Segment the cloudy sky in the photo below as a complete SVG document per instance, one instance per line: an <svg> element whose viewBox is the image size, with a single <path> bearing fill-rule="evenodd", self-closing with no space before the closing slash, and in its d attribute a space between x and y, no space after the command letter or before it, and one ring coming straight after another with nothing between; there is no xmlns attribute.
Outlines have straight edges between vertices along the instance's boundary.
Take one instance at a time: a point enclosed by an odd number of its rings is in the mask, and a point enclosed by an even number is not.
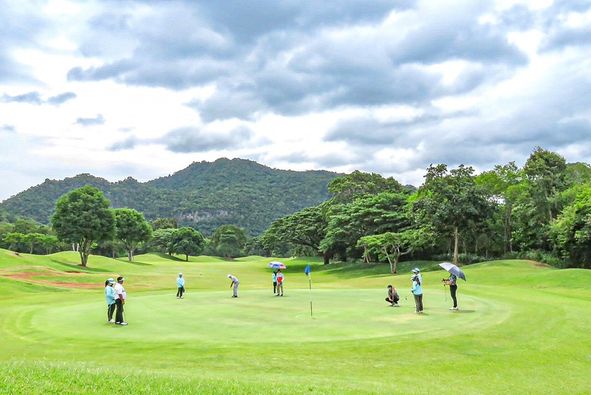
<svg viewBox="0 0 591 395"><path fill-rule="evenodd" d="M0 200L41 182L87 172L113 181L130 176L143 181L177 171L196 161L238 157L251 159L272 167L297 170L324 169L346 172L357 169L391 175L404 183L419 185L429 163L470 164L480 171L513 160L521 165L536 145L561 153L570 162L591 160L591 0L411 1L356 0L162 1L0 1Z"/></svg>

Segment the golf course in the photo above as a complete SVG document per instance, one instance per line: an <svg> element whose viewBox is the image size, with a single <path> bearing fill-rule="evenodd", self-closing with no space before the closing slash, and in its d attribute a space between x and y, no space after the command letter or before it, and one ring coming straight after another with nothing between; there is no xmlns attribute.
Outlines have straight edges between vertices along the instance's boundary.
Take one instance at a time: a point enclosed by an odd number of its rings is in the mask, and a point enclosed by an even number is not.
<svg viewBox="0 0 591 395"><path fill-rule="evenodd" d="M137 256L134 262L91 255L87 268L80 267L78 253L68 251L39 257L0 249L0 393L322 393L514 393L589 393L591 368L591 272L580 269L557 270L529 260L491 261L462 267L469 281L459 283L459 311L449 311L450 296L440 280L448 274L431 261L401 262L398 276L389 275L387 265L333 264L325 266L319 261L295 258L285 259L285 297L274 297L268 258L254 256L229 260L208 256L190 257L188 262L174 256L151 254ZM107 277L125 276L128 299L126 306L126 327L107 323L103 285ZM425 313L417 316L410 292L410 269L417 266L423 271ZM392 308L384 300L387 284L393 284L401 295L400 307ZM175 299L177 273L184 273L187 292L184 299ZM232 298L227 276L230 272L240 279L239 298ZM312 266L312 291L303 269L309 262Z"/></svg>

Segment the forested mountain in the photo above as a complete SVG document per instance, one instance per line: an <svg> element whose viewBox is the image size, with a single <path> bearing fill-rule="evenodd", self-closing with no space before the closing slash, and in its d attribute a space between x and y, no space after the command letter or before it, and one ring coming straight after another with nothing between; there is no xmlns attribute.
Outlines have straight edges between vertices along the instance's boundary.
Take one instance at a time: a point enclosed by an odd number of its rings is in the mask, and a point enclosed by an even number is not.
<svg viewBox="0 0 591 395"><path fill-rule="evenodd" d="M166 177L162 177L142 184L131 177L114 183L86 173L62 180L46 180L42 184L30 188L0 203L0 210L12 215L32 218L42 223L48 223L58 198L70 190L86 185L91 185L101 189L115 208L128 207L143 212L148 219L163 217L174 217L182 225L193 226L206 233L210 233L221 224L234 224L243 228L249 233L255 235L264 231L273 220L293 213L303 208L316 205L328 198L327 184L339 174L326 171L306 171L302 172L273 169L249 160L221 158L213 162L195 162L186 168Z"/></svg>

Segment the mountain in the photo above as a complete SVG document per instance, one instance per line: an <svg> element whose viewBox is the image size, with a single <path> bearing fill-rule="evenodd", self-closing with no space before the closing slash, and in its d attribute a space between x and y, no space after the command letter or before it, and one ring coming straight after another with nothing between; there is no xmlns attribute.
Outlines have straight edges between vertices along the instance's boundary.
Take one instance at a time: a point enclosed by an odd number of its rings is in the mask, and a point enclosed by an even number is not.
<svg viewBox="0 0 591 395"><path fill-rule="evenodd" d="M16 215L32 218L42 223L48 223L53 212L56 200L68 191L86 185L92 185L100 189L116 208L129 207L143 212L148 219L163 217L175 217L180 225L192 226L206 233L210 233L221 224L236 224L254 235L263 232L273 220L310 206L316 205L328 198L327 185L338 173L323 171L294 171L273 169L250 160L221 158L213 162L197 162L169 176L142 183L130 177L122 181L112 182L86 173L62 180L46 180L41 184L30 188L0 203L0 210Z"/></svg>

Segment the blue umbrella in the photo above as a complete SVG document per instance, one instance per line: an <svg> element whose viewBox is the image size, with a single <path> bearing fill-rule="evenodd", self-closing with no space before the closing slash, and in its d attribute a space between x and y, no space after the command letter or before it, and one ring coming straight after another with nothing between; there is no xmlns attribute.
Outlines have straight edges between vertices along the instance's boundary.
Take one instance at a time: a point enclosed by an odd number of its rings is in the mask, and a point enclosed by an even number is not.
<svg viewBox="0 0 591 395"><path fill-rule="evenodd" d="M450 273L466 281L466 277L464 273L460 268L453 264L448 262L444 262L439 264L440 268L441 267Z"/></svg>
<svg viewBox="0 0 591 395"><path fill-rule="evenodd" d="M268 266L273 269L286 269L287 267L282 262L276 261L272 261L274 262L270 262Z"/></svg>

